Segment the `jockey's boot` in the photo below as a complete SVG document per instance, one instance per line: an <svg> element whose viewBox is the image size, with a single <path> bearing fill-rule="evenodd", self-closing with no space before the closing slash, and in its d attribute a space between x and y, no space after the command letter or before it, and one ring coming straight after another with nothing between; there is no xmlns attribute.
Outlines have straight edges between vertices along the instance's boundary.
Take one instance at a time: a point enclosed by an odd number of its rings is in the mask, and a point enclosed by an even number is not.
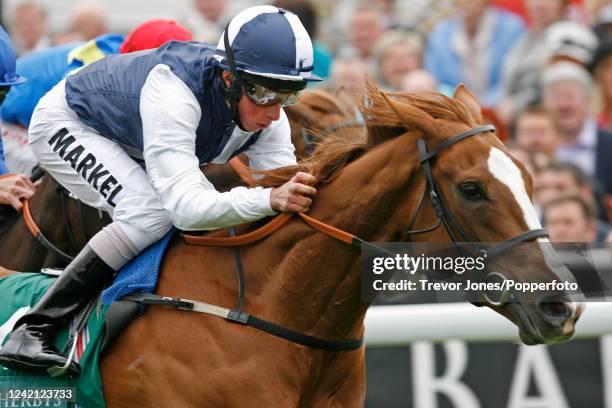
<svg viewBox="0 0 612 408"><path fill-rule="evenodd" d="M0 365L10 369L46 373L48 368L56 366L64 366L68 358L61 354L53 344L55 335L60 329L68 324L71 318L95 296L112 277L115 272L102 261L87 244L60 275L36 305L16 322L15 327L6 343L0 349ZM74 376L80 375L80 368L77 363L71 362L67 374Z"/></svg>

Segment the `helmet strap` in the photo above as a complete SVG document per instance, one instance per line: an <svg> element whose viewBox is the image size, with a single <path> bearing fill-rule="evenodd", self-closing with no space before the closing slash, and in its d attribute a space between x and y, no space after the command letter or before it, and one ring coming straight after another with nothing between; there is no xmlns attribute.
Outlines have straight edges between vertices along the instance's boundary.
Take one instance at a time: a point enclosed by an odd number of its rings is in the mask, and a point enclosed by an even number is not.
<svg viewBox="0 0 612 408"><path fill-rule="evenodd" d="M238 109L238 104L243 93L242 88L242 79L236 68L232 49L229 43L229 39L228 32L230 23L228 23L224 32L224 45L226 57L231 75L230 84L228 88L227 98L230 105L230 111L234 121L240 128L244 130L240 120Z"/></svg>

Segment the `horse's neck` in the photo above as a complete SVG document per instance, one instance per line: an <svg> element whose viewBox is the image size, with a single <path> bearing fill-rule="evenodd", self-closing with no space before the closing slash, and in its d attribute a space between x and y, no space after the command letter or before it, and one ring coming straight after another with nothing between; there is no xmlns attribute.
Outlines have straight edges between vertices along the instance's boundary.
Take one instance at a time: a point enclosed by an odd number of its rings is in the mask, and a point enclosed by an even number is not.
<svg viewBox="0 0 612 408"><path fill-rule="evenodd" d="M323 337L340 338L359 336L362 329L362 320L369 305L360 301L360 285L359 250L306 227L300 225L292 238L296 241L267 282L267 287L261 292L266 304L273 303L276 315L282 315L292 328L301 323L301 330L314 332ZM402 236L402 230L407 224L417 200L408 198L419 194L415 191L410 191L417 183L416 173L417 167L413 141L405 137L387 143L345 168L340 176L317 194L310 215L329 224L369 241L398 241Z"/></svg>

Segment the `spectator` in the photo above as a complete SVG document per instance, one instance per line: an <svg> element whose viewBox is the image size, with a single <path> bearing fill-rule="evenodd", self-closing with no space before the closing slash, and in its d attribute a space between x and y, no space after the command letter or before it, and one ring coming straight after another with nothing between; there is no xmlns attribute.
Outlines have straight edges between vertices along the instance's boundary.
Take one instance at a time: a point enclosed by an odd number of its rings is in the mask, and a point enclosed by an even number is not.
<svg viewBox="0 0 612 408"><path fill-rule="evenodd" d="M85 41L93 39L108 32L105 10L97 4L93 3L79 3L72 11L70 26L70 32L76 33L80 38L80 39Z"/></svg>
<svg viewBox="0 0 612 408"><path fill-rule="evenodd" d="M337 94L339 90L344 90L356 98L360 98L364 95L366 87L366 75L365 68L360 60L345 58L336 58L333 63L331 68L330 77L328 83L330 92Z"/></svg>
<svg viewBox="0 0 612 408"><path fill-rule="evenodd" d="M244 0L192 0L192 10L183 18L185 25L193 34L195 40L209 43L216 44L220 36L231 17L240 11L256 3L262 3L262 1Z"/></svg>
<svg viewBox="0 0 612 408"><path fill-rule="evenodd" d="M373 6L377 6L381 13L384 30L393 29L409 28L428 33L436 23L452 14L451 0L375 0L370 2ZM322 22L322 31L328 44L334 45L336 40L342 37L347 30L348 22L347 16L351 15L358 2L364 0L340 0L332 2L321 0L316 0L322 15L329 17Z"/></svg>
<svg viewBox="0 0 612 408"><path fill-rule="evenodd" d="M434 92L438 90L438 84L434 76L428 71L421 69L417 69L411 71L403 76L400 83L400 91L405 92L410 92L414 93L419 92Z"/></svg>
<svg viewBox="0 0 612 408"><path fill-rule="evenodd" d="M525 5L531 24L528 30L512 48L505 60L502 73L502 98L496 109L500 119L507 125L514 120L517 113L540 99L541 94L540 83L540 72L545 62L545 32L550 25L561 20L565 15L567 0L526 0Z"/></svg>
<svg viewBox="0 0 612 408"><path fill-rule="evenodd" d="M575 194L580 196L592 209L595 217L599 217L596 223L597 238L597 242L602 242L610 229L610 225L602 220L605 219L605 211L600 200L596 196L592 182L579 167L567 162L550 163L551 164L540 171L535 180L534 204L536 204L536 208L543 208L552 200L559 195L568 194Z"/></svg>
<svg viewBox="0 0 612 408"><path fill-rule="evenodd" d="M51 46L56 46L75 42L82 41L82 37L79 33L67 30L63 31L56 32L51 35Z"/></svg>
<svg viewBox="0 0 612 408"><path fill-rule="evenodd" d="M359 59L365 68L367 73L373 76L376 71L377 64L374 54L374 49L377 42L380 39L384 32L383 16L379 9L366 3L362 3L355 8L350 18L350 22L347 28L347 35L349 44L339 51L340 57Z"/></svg>
<svg viewBox="0 0 612 408"><path fill-rule="evenodd" d="M586 10L595 32L599 36L604 35L612 29L611 22L612 24L612 3L608 0L591 0L585 2Z"/></svg>
<svg viewBox="0 0 612 408"><path fill-rule="evenodd" d="M599 127L608 131L612 131L612 34L602 40L596 52L590 67L593 73L596 84L597 93L596 98L596 108L598 113L597 122Z"/></svg>
<svg viewBox="0 0 612 408"><path fill-rule="evenodd" d="M547 203L544 208L544 223L550 234L550 238L552 242L567 242L582 243L595 242L597 237L596 222L595 216L591 206L584 198L576 194L562 194L554 198Z"/></svg>
<svg viewBox="0 0 612 408"><path fill-rule="evenodd" d="M51 45L51 41L48 35L47 20L47 16L46 12L40 4L34 1L28 1L16 4L11 14L12 27L18 55L24 55L36 51L42 50Z"/></svg>
<svg viewBox="0 0 612 408"><path fill-rule="evenodd" d="M560 61L566 61L573 62L585 68L590 64L598 44L598 40L592 30L580 24L569 21L563 21L552 24L546 31L545 42L544 46L545 50L544 55L551 64Z"/></svg>
<svg viewBox="0 0 612 408"><path fill-rule="evenodd" d="M587 71L575 63L560 61L547 68L543 74L543 99L545 108L551 112L553 116L560 135L560 143L556 153L557 160L574 163L579 167L590 177L598 181L606 192L612 192L612 134L597 128L597 124L591 108L592 102L592 81Z"/></svg>
<svg viewBox="0 0 612 408"><path fill-rule="evenodd" d="M539 105L533 105L528 107L520 113L516 121L515 129L516 133L515 135L517 146L529 152L541 152L553 159L559 143L559 134L553 117L550 112Z"/></svg>
<svg viewBox="0 0 612 408"><path fill-rule="evenodd" d="M594 200L593 189L591 181L580 168L571 163L565 162L555 162L548 165L540 170L535 181L534 201L543 206L549 201L560 194L570 193L579 195L593 206Z"/></svg>
<svg viewBox="0 0 612 408"><path fill-rule="evenodd" d="M438 24L430 34L425 57L425 66L437 79L440 83L453 89L461 83L465 83L477 95L484 106L491 107L497 104L501 95L501 73L504 57L524 32L524 26L520 18L511 13L499 10L489 6L489 0L454 0L457 15Z"/></svg>
<svg viewBox="0 0 612 408"><path fill-rule="evenodd" d="M318 18L313 3L309 0L276 0L272 5L295 13L303 24L311 39L313 39L314 65L313 74L325 79L329 76L329 72L332 60L332 56L327 50L324 45L315 39L318 33Z"/></svg>
<svg viewBox="0 0 612 408"><path fill-rule="evenodd" d="M421 35L415 32L406 32L397 30L393 30L385 33L376 44L376 52L375 54L378 65L377 75L380 86L389 90L394 91L400 90L402 78L410 72L420 68L422 64L423 43L423 39Z"/></svg>

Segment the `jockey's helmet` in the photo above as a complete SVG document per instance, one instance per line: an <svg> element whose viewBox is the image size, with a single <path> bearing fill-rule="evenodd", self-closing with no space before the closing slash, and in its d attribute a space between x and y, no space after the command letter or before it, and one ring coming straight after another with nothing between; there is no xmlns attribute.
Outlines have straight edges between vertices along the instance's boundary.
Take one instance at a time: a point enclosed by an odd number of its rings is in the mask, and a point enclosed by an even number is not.
<svg viewBox="0 0 612 408"><path fill-rule="evenodd" d="M155 19L146 22L140 25L130 32L125 39L120 48L120 54L156 48L172 40L185 41L189 41L193 39L191 32L187 29L173 20L159 19Z"/></svg>
<svg viewBox="0 0 612 408"><path fill-rule="evenodd" d="M9 37L5 30L0 25L0 87L10 86L20 84L26 81L25 77L19 76L16 72L16 55L13 46Z"/></svg>
<svg viewBox="0 0 612 408"><path fill-rule="evenodd" d="M272 102L271 93L266 94L265 90L289 93L294 93L304 89L309 81L318 81L322 79L312 73L314 65L312 41L296 14L273 6L257 6L246 9L235 16L228 24L218 43L215 57L220 68L233 74L233 80L230 93L234 102L241 97L244 83L257 85L251 88L254 102L259 98ZM251 93L246 89L249 98Z"/></svg>

